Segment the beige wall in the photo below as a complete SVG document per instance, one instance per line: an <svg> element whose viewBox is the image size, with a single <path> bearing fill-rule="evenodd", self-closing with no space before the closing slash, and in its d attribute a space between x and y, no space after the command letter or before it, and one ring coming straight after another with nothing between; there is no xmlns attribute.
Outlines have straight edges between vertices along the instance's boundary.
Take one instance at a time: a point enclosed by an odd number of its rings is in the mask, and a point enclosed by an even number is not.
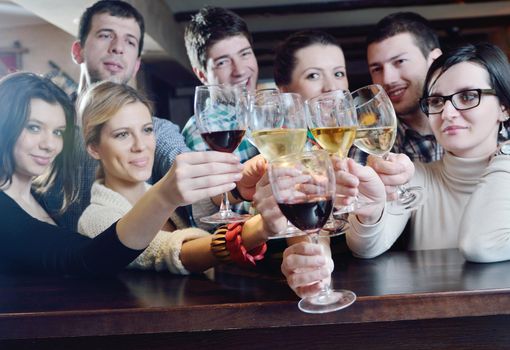
<svg viewBox="0 0 510 350"><path fill-rule="evenodd" d="M77 82L79 78L79 66L74 64L70 56L71 45L74 40L72 36L58 28L50 24L37 25L4 29L0 29L0 48L12 47L14 41L19 41L22 47L28 49L28 52L22 55L22 60L23 70L41 74L48 73L51 69L47 62L51 60L61 67L60 68Z"/></svg>

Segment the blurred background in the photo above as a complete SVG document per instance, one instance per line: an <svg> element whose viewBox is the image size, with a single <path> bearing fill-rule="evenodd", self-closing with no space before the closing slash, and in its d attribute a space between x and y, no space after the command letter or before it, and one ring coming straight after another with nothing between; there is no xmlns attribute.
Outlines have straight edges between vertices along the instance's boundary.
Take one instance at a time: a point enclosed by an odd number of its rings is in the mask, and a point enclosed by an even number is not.
<svg viewBox="0 0 510 350"><path fill-rule="evenodd" d="M365 35L375 23L387 14L398 11L414 11L429 19L439 35L443 48L465 41L489 41L498 45L510 55L510 1L454 0L343 0L335 1L317 0L129 0L144 16L146 24L145 49L142 58L142 67L134 84L146 91L156 103L156 115L173 121L182 127L192 113L194 86L200 84L193 74L186 55L183 40L183 29L192 14L205 5L221 6L232 10L245 19L253 35L255 52L260 66L259 82L271 84L272 80L273 50L276 44L292 32L303 29L320 28L335 36L345 52L350 88L354 89L370 82L365 55ZM84 9L96 0L0 0L0 77L14 70L26 70L49 76L68 92L73 90L79 78L79 67L72 62L70 52L71 45L76 36L79 18Z"/></svg>

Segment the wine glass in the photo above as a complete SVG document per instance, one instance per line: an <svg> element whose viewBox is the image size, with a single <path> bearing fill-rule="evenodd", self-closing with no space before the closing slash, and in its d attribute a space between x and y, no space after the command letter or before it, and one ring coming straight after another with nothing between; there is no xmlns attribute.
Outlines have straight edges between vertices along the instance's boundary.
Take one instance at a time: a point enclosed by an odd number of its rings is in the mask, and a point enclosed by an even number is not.
<svg viewBox="0 0 510 350"><path fill-rule="evenodd" d="M197 125L203 139L211 149L218 151L231 153L236 149L242 140L246 130L247 106L245 103L247 99L241 95L245 92L237 86L216 85L196 86L195 93L194 108ZM200 219L202 222L215 224L241 222L246 221L251 215L242 215L234 212L230 209L230 205L227 194L228 193L224 193L219 212L214 214Z"/></svg>
<svg viewBox="0 0 510 350"><path fill-rule="evenodd" d="M271 160L284 155L295 153L300 153L304 148L307 138L307 134L304 105L299 94L293 93L281 93L275 89L263 89L256 92L255 96L251 99L249 123L250 139L267 161ZM289 224L286 230L270 237L272 239L285 238L303 234L301 231Z"/></svg>
<svg viewBox="0 0 510 350"><path fill-rule="evenodd" d="M384 90L380 85L375 84L360 88L351 94L355 103L358 120L358 128L354 145L366 153L382 157L386 160L395 141L397 126L397 118L391 101ZM404 186L397 186L397 199L390 202L387 208L389 213L400 215L407 211L414 210L418 208L423 202L423 188L419 186L408 188Z"/></svg>
<svg viewBox="0 0 510 350"><path fill-rule="evenodd" d="M321 94L306 101L307 112L307 125L318 144L332 156L338 156L341 160L345 158L354 140L356 134L357 122L353 101L349 92L344 90L336 90ZM341 214L353 211L357 202L357 197L355 200L347 206L335 207L335 211L324 227L324 231L330 236L338 235L344 232L346 227L346 220L341 218Z"/></svg>
<svg viewBox="0 0 510 350"><path fill-rule="evenodd" d="M356 136L356 132L358 124L353 99L349 92L344 90L337 90L328 92L307 100L306 103L308 110L307 124L312 134L321 147L330 153L330 155L336 156L344 160ZM360 202L357 197L348 205L337 208L335 215L347 213L370 204L366 202Z"/></svg>
<svg viewBox="0 0 510 350"><path fill-rule="evenodd" d="M269 165L269 178L273 193L280 209L287 219L292 222L295 226L310 236L313 243L318 244L319 232L330 216L332 211L336 184L334 171L328 153L322 150L318 150L284 156L272 160ZM308 313L324 313L339 310L352 304L357 297L353 292L345 290L332 290L329 284L323 287L319 294L301 299L298 305L299 309Z"/></svg>

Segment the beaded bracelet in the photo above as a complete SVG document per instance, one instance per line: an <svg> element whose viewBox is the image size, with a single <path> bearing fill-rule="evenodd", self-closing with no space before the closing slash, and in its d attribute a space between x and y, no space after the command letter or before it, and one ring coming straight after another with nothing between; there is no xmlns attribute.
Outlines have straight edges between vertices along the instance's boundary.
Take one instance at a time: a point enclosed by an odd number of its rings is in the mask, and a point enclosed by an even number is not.
<svg viewBox="0 0 510 350"><path fill-rule="evenodd" d="M234 224L224 225L217 229L211 242L211 250L217 259L226 263L232 262L240 266L256 266L256 261L262 260L267 249L266 243L249 251L247 251L243 244L241 235L243 227L243 223L232 223Z"/></svg>

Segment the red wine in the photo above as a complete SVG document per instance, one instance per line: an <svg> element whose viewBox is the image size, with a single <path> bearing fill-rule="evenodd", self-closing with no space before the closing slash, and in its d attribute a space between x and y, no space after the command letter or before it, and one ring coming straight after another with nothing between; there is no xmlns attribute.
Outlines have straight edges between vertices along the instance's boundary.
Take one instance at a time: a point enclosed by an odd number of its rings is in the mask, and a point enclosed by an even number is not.
<svg viewBox="0 0 510 350"><path fill-rule="evenodd" d="M201 133L201 135L204 140L209 146L212 149L216 151L232 153L236 149L240 143L245 133L245 130L227 130L223 131L217 131L206 133Z"/></svg>
<svg viewBox="0 0 510 350"><path fill-rule="evenodd" d="M308 198L308 202L292 203L278 203L280 209L287 219L296 227L303 231L318 229L322 228L327 221L331 213L333 206L332 198L325 199L323 196Z"/></svg>

